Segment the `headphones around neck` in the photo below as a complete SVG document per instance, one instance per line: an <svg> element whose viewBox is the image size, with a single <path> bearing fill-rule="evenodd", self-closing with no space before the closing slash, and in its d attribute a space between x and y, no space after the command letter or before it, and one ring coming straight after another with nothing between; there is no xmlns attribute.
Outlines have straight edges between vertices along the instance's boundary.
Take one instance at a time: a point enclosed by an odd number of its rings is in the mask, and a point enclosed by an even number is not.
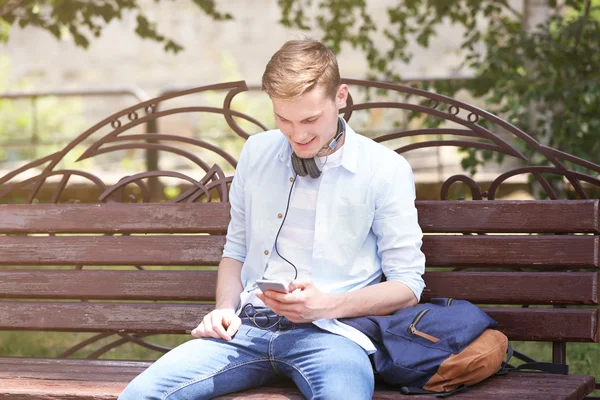
<svg viewBox="0 0 600 400"><path fill-rule="evenodd" d="M300 176L306 176L308 175L312 178L317 179L321 174L321 170L318 166L317 161L318 155L312 158L307 159L298 157L294 152L292 152L291 159L293 168L296 174ZM340 117L338 117L337 133L328 144L330 151L333 151L336 147L339 140L345 132L345 121Z"/></svg>

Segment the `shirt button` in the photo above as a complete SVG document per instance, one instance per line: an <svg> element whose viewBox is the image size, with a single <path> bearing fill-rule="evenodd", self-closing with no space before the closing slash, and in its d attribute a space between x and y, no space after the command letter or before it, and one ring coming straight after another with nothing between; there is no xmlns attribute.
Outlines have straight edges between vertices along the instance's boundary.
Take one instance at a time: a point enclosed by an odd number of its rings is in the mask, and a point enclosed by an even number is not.
<svg viewBox="0 0 600 400"><path fill-rule="evenodd" d="M292 177L290 177L290 182L294 182L294 178Z"/></svg>
<svg viewBox="0 0 600 400"><path fill-rule="evenodd" d="M282 218L283 216L280 212L278 215L278 218Z"/></svg>
<svg viewBox="0 0 600 400"><path fill-rule="evenodd" d="M267 251L266 249L264 252L265 255L268 255L269 253L268 249Z"/></svg>

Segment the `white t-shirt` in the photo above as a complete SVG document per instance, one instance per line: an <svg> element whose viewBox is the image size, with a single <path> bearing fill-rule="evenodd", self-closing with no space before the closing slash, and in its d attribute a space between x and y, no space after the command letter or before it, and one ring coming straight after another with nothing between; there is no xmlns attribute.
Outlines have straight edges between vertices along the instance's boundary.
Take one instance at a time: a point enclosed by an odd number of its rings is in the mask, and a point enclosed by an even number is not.
<svg viewBox="0 0 600 400"><path fill-rule="evenodd" d="M288 284L294 279L295 273L294 268L284 260L280 256L294 264L298 272L297 279L311 278L313 259L313 248L315 229L316 210L319 188L323 177L330 169L338 167L341 163L343 151L343 146L335 152L325 157L319 157L317 162L322 172L319 178L297 176L291 197L289 209L276 243L276 251L272 252L263 279L278 280ZM314 324L324 329L346 337L354 341L363 347L369 353L374 352L374 347L370 340L359 331L334 319L324 319L313 322ZM241 296L241 306L250 303L257 307L265 307L264 303L256 296L256 290L249 292L243 292Z"/></svg>

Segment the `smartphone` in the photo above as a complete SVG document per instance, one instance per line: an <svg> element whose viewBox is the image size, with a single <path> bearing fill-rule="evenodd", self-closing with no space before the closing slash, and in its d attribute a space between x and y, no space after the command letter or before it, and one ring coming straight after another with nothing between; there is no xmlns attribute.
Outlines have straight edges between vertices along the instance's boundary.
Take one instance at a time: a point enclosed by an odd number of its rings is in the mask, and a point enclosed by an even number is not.
<svg viewBox="0 0 600 400"><path fill-rule="evenodd" d="M268 290L270 290L282 293L288 293L288 285L280 281L272 280L257 280L256 283L257 285L263 293Z"/></svg>

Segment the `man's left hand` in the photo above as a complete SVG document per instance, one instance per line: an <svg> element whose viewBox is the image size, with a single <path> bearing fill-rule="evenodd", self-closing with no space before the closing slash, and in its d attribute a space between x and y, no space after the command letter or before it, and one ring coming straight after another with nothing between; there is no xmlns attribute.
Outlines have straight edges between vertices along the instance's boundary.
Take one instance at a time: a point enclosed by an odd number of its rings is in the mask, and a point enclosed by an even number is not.
<svg viewBox="0 0 600 400"><path fill-rule="evenodd" d="M330 314L331 310L335 309L334 299L334 295L323 293L319 291L311 280L295 280L290 283L289 288L289 293L286 294L273 291L267 291L264 293L257 293L257 295L269 309L278 314L284 316L293 322L300 323L310 322L324 318L331 318Z"/></svg>

